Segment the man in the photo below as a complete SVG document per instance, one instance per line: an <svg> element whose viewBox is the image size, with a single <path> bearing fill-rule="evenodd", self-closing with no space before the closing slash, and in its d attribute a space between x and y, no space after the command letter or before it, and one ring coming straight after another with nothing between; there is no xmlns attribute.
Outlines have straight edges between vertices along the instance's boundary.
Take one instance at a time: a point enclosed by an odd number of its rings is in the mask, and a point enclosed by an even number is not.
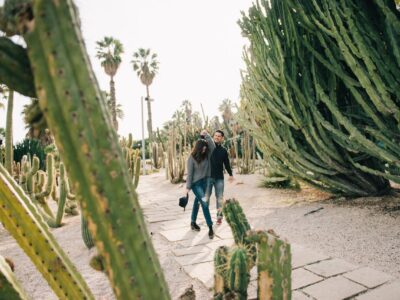
<svg viewBox="0 0 400 300"><path fill-rule="evenodd" d="M209 155L210 163L210 167L207 187L206 194L206 199L209 204L213 186L215 190L216 199L217 213L217 225L220 225L222 221L222 209L224 189L224 166L229 175L228 181L231 182L234 180L227 150L222 146L224 139L224 132L220 130L215 131L212 139L206 130L203 130L201 134L206 140L209 146L210 153Z"/></svg>

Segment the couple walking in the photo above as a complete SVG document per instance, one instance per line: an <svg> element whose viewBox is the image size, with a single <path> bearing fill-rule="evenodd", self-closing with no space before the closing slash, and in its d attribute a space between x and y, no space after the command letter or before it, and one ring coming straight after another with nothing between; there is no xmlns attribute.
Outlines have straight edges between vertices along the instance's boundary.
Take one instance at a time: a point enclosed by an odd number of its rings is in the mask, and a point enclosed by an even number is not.
<svg viewBox="0 0 400 300"><path fill-rule="evenodd" d="M209 228L208 234L210 239L214 238L213 224L209 208L210 199L213 187L215 189L217 212L217 225L221 224L222 220L222 207L224 188L224 176L223 169L225 168L229 175L229 182L233 181L233 177L227 150L222 145L224 138L224 133L220 130L215 131L212 139L210 135L204 129L201 133L202 138L197 141L188 159L187 164L186 194L192 189L195 196L191 218L191 230L200 231L200 227L196 223L199 207L201 206L207 224Z"/></svg>

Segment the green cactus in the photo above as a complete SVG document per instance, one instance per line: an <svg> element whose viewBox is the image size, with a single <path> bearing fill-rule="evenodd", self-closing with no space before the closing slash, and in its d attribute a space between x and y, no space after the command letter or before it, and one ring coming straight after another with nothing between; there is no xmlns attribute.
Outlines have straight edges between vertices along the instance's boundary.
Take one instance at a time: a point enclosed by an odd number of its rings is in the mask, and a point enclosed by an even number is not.
<svg viewBox="0 0 400 300"><path fill-rule="evenodd" d="M51 218L51 217L46 220L48 225L53 228L60 227L63 215L67 197L67 180L63 163L60 163L59 168L60 168L59 181L60 182L59 187L59 195L57 199L58 203L57 211L56 216L55 218Z"/></svg>
<svg viewBox="0 0 400 300"><path fill-rule="evenodd" d="M33 80L33 77L26 49L19 45L14 44L9 38L4 37L0 37L0 60L2 64L2 68L0 68L0 83L7 85L11 89L19 93L29 97L36 97L36 93Z"/></svg>
<svg viewBox="0 0 400 300"><path fill-rule="evenodd" d="M22 300L28 300L29 298L25 291L24 291L15 277L11 268L7 261L4 257L0 255L0 298L5 300L9 299Z"/></svg>
<svg viewBox="0 0 400 300"><path fill-rule="evenodd" d="M43 174L43 178L46 178L45 182L47 183L45 184L39 184L38 188L36 191L35 195L35 199L41 203L44 203L46 200L51 194L53 190L54 186L54 158L53 154L49 153L46 157L46 174Z"/></svg>
<svg viewBox="0 0 400 300"><path fill-rule="evenodd" d="M228 285L227 279L227 275L229 254L229 248L225 246L221 246L215 251L214 260L214 266L215 270L214 275L214 291L215 295L214 298L218 297L223 295Z"/></svg>
<svg viewBox="0 0 400 300"><path fill-rule="evenodd" d="M133 181L133 185L135 189L138 187L140 174L141 160L139 150L137 150L134 159L134 168Z"/></svg>
<svg viewBox="0 0 400 300"><path fill-rule="evenodd" d="M13 114L14 92L13 90L9 90L8 97L7 105L6 126L5 147L5 166L7 170L11 175L13 171L12 167L13 161L13 129L12 125L13 121L12 114Z"/></svg>
<svg viewBox="0 0 400 300"><path fill-rule="evenodd" d="M239 203L236 199L228 199L223 206L223 213L228 223L232 230L233 236L236 244L245 244L246 233L250 230L250 226L244 213Z"/></svg>
<svg viewBox="0 0 400 300"><path fill-rule="evenodd" d="M34 75L36 89L40 106L51 130L76 192L82 200L81 207L88 220L88 226L95 239L99 252L104 258L107 274L110 280L117 299L169 299L169 292L157 257L151 242L136 194L132 185L116 133L112 126L107 110L106 104L94 78L82 41L76 9L71 1L50 1L38 0L33 3L29 17L14 10L24 38L28 46L28 53Z"/></svg>
<svg viewBox="0 0 400 300"><path fill-rule="evenodd" d="M249 273L256 263L258 275L258 299L266 300L279 299L286 300L291 299L291 258L290 245L284 241L280 240L273 231L251 231L249 225L241 207L236 199L229 199L224 203L223 212L232 231L237 245L230 249L226 247L217 248L214 258L215 273L214 288L214 299L247 299L247 290L250 278Z"/></svg>
<svg viewBox="0 0 400 300"><path fill-rule="evenodd" d="M4 167L0 164L0 219L3 225L15 239L47 281L57 296L61 299L94 299L83 279L51 234L47 226L44 222L35 205L22 189L13 179Z"/></svg>
<svg viewBox="0 0 400 300"><path fill-rule="evenodd" d="M256 231L251 231L249 235L248 239L257 243L257 261L258 283L258 299L284 300L291 299L291 254L290 245L280 239L274 232Z"/></svg>
<svg viewBox="0 0 400 300"><path fill-rule="evenodd" d="M92 236L88 228L88 223L82 212L81 217L81 232L84 243L88 249L90 249L95 246L95 244Z"/></svg>
<svg viewBox="0 0 400 300"><path fill-rule="evenodd" d="M240 300L247 300L247 290L250 279L249 271L248 266L247 251L242 247L236 247L232 252L230 256L229 265L228 275L229 279L229 286L230 290L234 292L238 295Z"/></svg>
<svg viewBox="0 0 400 300"><path fill-rule="evenodd" d="M398 145L400 141L400 50L400 16L392 1L374 0L366 2L361 0L321 1L297 1L293 0L273 1L260 0L250 8L239 23L250 44L244 54L247 70L243 74L241 111L243 111L242 126L251 130L265 156L270 157L276 171L333 193L355 196L377 195L386 193L390 190L389 180L400 182L400 173L394 167L399 166L400 151Z"/></svg>

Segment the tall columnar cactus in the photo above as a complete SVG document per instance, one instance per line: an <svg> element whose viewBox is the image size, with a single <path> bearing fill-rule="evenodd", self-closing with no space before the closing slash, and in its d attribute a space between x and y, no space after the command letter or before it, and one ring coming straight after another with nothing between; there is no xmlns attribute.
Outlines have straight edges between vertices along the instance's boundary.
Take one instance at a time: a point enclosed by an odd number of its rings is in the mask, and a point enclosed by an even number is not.
<svg viewBox="0 0 400 300"><path fill-rule="evenodd" d="M7 104L6 127L5 146L5 166L8 171L12 174L13 154L13 120L12 116L13 112L14 94L14 90L9 90L9 92Z"/></svg>
<svg viewBox="0 0 400 300"><path fill-rule="evenodd" d="M290 245L282 240L271 231L251 231L249 225L241 207L236 199L230 199L225 202L223 212L232 231L236 244L233 248L221 247L216 250L214 258L215 273L214 278L214 299L218 300L227 299L247 299L247 290L250 278L249 273L256 262L258 277L258 299L265 300L291 299L291 260Z"/></svg>
<svg viewBox="0 0 400 300"><path fill-rule="evenodd" d="M35 84L40 106L51 130L76 192L82 199L81 206L88 220L89 228L95 239L96 245L105 261L106 272L110 280L117 299L169 299L169 292L147 230L134 188L133 188L116 133L112 126L105 101L99 89L90 65L82 40L76 9L71 0L61 1L36 0L32 6L24 4L21 9L7 10L14 14L28 47L28 53L34 74Z"/></svg>
<svg viewBox="0 0 400 300"><path fill-rule="evenodd" d="M24 291L15 277L11 268L4 257L0 255L0 294L1 292L0 298L3 299L24 300L28 300L29 298L25 291Z"/></svg>
<svg viewBox="0 0 400 300"><path fill-rule="evenodd" d="M10 233L32 261L48 282L57 296L61 299L94 299L83 279L51 234L48 229L36 207L31 200L17 183L13 179L4 167L0 164L0 219L3 225Z"/></svg>
<svg viewBox="0 0 400 300"><path fill-rule="evenodd" d="M399 161L400 117L400 16L393 1L373 0L310 1L278 0L269 1L259 0L239 22L245 36L249 39L250 45L244 54L247 70L243 75L241 110L244 114L243 126L251 129L260 147L279 172L332 192L348 195L371 195L385 193L389 188L389 180L400 182Z"/></svg>
<svg viewBox="0 0 400 300"><path fill-rule="evenodd" d="M166 171L168 175L168 179L173 183L178 183L183 181L184 171L185 173L186 159L184 150L184 146L182 143L182 139L176 132L175 126L172 126L168 142L168 167Z"/></svg>
<svg viewBox="0 0 400 300"><path fill-rule="evenodd" d="M59 189L58 193L59 195L57 199L58 204L55 218L53 217L48 217L47 220L48 225L53 228L61 226L61 224L62 218L64 214L64 210L67 198L68 191L67 188L67 180L63 163L60 163L59 168L60 173L59 176Z"/></svg>

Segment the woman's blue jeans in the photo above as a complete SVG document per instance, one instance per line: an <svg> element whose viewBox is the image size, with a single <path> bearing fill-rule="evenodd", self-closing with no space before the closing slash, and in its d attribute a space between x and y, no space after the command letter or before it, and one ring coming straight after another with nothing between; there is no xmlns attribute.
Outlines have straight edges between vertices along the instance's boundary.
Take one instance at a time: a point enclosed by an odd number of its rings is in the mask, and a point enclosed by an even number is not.
<svg viewBox="0 0 400 300"><path fill-rule="evenodd" d="M199 180L192 184L192 190L195 195L195 199L193 204L193 208L192 212L191 219L192 222L196 222L197 217L199 209L200 204L201 205L206 222L209 227L213 225L211 218L209 209L205 194L206 192L207 183L207 179L205 178L200 180Z"/></svg>

